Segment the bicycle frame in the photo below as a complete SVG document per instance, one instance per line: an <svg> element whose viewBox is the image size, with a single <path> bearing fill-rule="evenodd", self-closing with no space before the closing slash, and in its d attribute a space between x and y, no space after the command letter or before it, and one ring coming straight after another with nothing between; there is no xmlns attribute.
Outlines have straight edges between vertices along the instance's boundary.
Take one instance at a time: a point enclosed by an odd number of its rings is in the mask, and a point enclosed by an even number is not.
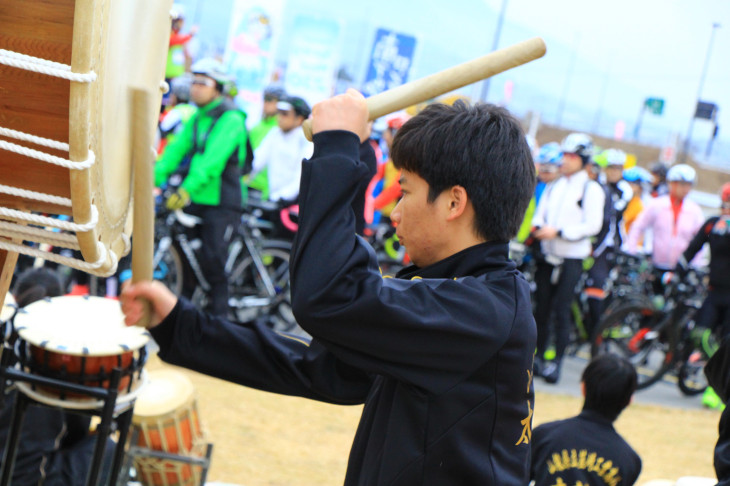
<svg viewBox="0 0 730 486"><path fill-rule="evenodd" d="M184 215L181 210L168 214L166 221L166 227L170 228L170 233L160 238L157 247L153 256L153 268L156 269L162 260L163 256L173 245L176 241L182 251L182 255L192 271L198 285L202 290L206 292L210 291L210 285L203 274L201 266L192 245L183 229L192 227L199 223L199 219L188 215Z"/></svg>

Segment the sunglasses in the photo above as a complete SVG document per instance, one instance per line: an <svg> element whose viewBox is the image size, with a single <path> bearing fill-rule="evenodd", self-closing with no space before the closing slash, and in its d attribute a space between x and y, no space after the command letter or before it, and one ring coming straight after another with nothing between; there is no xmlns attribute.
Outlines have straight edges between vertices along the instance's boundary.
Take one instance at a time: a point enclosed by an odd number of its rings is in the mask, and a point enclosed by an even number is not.
<svg viewBox="0 0 730 486"><path fill-rule="evenodd" d="M278 101L278 98L277 98L273 96L264 96L264 101L267 102Z"/></svg>
<svg viewBox="0 0 730 486"><path fill-rule="evenodd" d="M721 207L723 209L730 209L730 201L725 201L727 202L722 202Z"/></svg>
<svg viewBox="0 0 730 486"><path fill-rule="evenodd" d="M201 85L211 87L215 87L216 83L213 79L207 78L194 78L192 82L193 85Z"/></svg>

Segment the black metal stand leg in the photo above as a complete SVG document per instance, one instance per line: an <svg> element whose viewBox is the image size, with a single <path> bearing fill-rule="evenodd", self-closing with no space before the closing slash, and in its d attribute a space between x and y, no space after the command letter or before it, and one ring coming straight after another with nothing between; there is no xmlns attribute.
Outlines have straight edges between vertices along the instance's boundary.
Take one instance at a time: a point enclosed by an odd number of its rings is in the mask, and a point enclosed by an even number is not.
<svg viewBox="0 0 730 486"><path fill-rule="evenodd" d="M17 448L19 441L22 424L29 402L23 393L16 393L16 401L13 409L12 424L6 444L3 460L2 471L2 476L0 479L0 485L7 486L10 484L15 463Z"/></svg>
<svg viewBox="0 0 730 486"><path fill-rule="evenodd" d="M124 458L128 432L131 424L133 413L133 408L117 416L117 425L119 432L119 436L116 448L115 450L113 462L110 474L109 485L115 485L117 482Z"/></svg>
<svg viewBox="0 0 730 486"><path fill-rule="evenodd" d="M108 394L107 398L104 400L104 404L101 415L101 421L97 429L97 439L91 465L86 484L88 486L96 486L98 482L106 446L107 439L110 435L112 422L114 418L114 411L116 404L118 389L121 373L119 369L115 369L112 373L109 385Z"/></svg>
<svg viewBox="0 0 730 486"><path fill-rule="evenodd" d="M117 480L116 486L125 486L127 485L134 457L133 450L138 439L139 430L133 429L131 434L129 444L130 442L129 452L125 453L122 468ZM122 451L126 449L126 444L122 444L121 440L119 444L123 447Z"/></svg>
<svg viewBox="0 0 730 486"><path fill-rule="evenodd" d="M206 447L206 460L205 464L202 468L201 475L200 486L204 486L206 482L208 470L210 466L210 463L212 455L213 445L212 443L208 443Z"/></svg>

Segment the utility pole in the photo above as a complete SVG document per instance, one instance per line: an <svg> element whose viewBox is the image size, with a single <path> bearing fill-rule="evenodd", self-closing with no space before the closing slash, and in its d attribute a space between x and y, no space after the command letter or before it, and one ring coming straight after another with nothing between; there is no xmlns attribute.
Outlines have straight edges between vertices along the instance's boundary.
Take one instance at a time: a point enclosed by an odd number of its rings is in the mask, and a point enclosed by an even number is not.
<svg viewBox="0 0 730 486"><path fill-rule="evenodd" d="M689 156L691 144L691 139L696 111L697 106L701 100L701 96L707 72L716 30L722 25L716 22L712 24L712 29L710 38L707 49L704 63L700 78L696 102L692 114L687 135L685 139L682 156L682 162L686 162Z"/></svg>
<svg viewBox="0 0 730 486"><path fill-rule="evenodd" d="M496 51L498 47L507 6L509 0L503 0L500 12L497 23L491 51L492 52ZM484 80L482 85L482 89L480 99L482 102L486 102L490 86L491 77Z"/></svg>

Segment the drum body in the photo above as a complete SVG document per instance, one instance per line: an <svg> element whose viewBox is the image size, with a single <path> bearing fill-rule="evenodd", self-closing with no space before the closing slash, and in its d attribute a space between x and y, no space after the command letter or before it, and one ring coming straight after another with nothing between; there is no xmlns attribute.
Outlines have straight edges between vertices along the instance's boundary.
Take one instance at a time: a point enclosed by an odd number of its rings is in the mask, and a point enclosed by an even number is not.
<svg viewBox="0 0 730 486"><path fill-rule="evenodd" d="M183 456L203 457L205 453L206 439L200 420L192 382L183 374L175 370L165 369L148 372L149 381L136 401L132 423L139 433L137 445L150 449ZM142 456L136 456L135 467L139 474L140 480L145 486L198 485L200 481L200 466L193 466L182 462Z"/></svg>
<svg viewBox="0 0 730 486"><path fill-rule="evenodd" d="M79 250L84 260L58 262L104 277L114 272L118 258L129 252L129 236L131 232L132 173L131 148L131 87L146 89L159 103L169 40L171 0L45 0L41 2L5 1L0 9L0 77L0 105L3 109L0 125L0 233L22 248L13 247L0 237L1 249L57 260L56 254L37 255L19 242L23 241ZM153 105L148 115L152 121L157 119L157 110Z"/></svg>
<svg viewBox="0 0 730 486"><path fill-rule="evenodd" d="M125 326L124 319L117 301L100 297L78 296L62 296L35 302L18 311L14 322L19 338L17 352L20 365L31 373L65 382L92 387L109 388L112 371L118 367L121 371L121 380L118 387L121 396L138 391L142 369L146 359L144 347L150 337L146 329ZM51 387L44 387L41 392L50 398L66 399L82 401L83 395L72 393L62 393Z"/></svg>

